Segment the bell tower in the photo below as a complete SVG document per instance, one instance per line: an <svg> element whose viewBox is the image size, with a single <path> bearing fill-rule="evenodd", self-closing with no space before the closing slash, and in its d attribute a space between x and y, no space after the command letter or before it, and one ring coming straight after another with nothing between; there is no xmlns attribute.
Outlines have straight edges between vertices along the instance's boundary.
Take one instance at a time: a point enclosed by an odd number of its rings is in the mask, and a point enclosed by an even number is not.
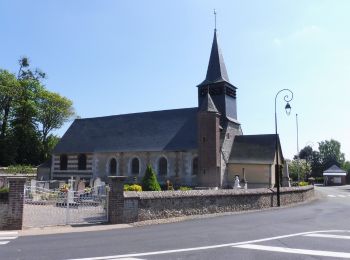
<svg viewBox="0 0 350 260"><path fill-rule="evenodd" d="M215 27L214 32L214 36L211 51L207 72L205 80L197 86L198 88L198 107L201 107L203 102L205 99L208 91L218 111L221 115L220 123L223 123L227 119L231 121L237 121L236 87L230 83L226 69L224 61L223 56L219 47L217 37L217 31Z"/></svg>

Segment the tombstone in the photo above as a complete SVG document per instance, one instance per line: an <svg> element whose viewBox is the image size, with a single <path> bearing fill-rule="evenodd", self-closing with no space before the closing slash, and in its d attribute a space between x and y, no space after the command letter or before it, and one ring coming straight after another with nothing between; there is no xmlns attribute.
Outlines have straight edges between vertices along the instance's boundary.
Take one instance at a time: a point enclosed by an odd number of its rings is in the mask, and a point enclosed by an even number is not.
<svg viewBox="0 0 350 260"><path fill-rule="evenodd" d="M32 178L31 183L30 185L31 189L30 188L31 192L35 193L36 191L36 186L37 182L34 178L33 180Z"/></svg>
<svg viewBox="0 0 350 260"><path fill-rule="evenodd" d="M106 195L105 189L106 185L105 182L101 182L101 184L98 188L98 194L101 195Z"/></svg>
<svg viewBox="0 0 350 260"><path fill-rule="evenodd" d="M49 190L50 188L50 183L48 182L44 182L44 189Z"/></svg>
<svg viewBox="0 0 350 260"><path fill-rule="evenodd" d="M0 189L5 187L6 183L5 178L1 178L0 176Z"/></svg>
<svg viewBox="0 0 350 260"><path fill-rule="evenodd" d="M101 179L98 177L97 177L94 182L93 189L93 195L98 195L98 190L101 185Z"/></svg>
<svg viewBox="0 0 350 260"><path fill-rule="evenodd" d="M283 170L282 185L282 187L291 187L289 173L288 164L289 163L285 162Z"/></svg>
<svg viewBox="0 0 350 260"><path fill-rule="evenodd" d="M82 180L80 180L77 186L78 195L79 194L83 194L85 190L85 182Z"/></svg>
<svg viewBox="0 0 350 260"><path fill-rule="evenodd" d="M235 178L234 185L234 189L238 189L241 188L240 184L239 175L236 175Z"/></svg>

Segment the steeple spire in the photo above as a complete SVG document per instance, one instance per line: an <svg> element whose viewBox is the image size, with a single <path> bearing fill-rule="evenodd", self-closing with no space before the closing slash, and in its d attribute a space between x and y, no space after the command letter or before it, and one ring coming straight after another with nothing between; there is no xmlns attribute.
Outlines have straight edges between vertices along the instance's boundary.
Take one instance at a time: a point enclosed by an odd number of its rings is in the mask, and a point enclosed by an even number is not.
<svg viewBox="0 0 350 260"><path fill-rule="evenodd" d="M200 85L208 84L225 81L229 83L229 80L226 68L221 50L218 44L217 35L217 31L215 27L214 32L214 36L211 51L208 67L206 77L205 79Z"/></svg>

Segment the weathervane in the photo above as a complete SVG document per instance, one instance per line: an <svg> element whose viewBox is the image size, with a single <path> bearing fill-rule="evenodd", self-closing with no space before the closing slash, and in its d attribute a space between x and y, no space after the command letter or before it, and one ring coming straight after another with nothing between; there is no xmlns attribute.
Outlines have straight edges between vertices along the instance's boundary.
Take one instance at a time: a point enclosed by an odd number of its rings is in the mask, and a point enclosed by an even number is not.
<svg viewBox="0 0 350 260"><path fill-rule="evenodd" d="M217 15L215 8L214 10L214 14L215 26L215 31L216 29L216 13Z"/></svg>

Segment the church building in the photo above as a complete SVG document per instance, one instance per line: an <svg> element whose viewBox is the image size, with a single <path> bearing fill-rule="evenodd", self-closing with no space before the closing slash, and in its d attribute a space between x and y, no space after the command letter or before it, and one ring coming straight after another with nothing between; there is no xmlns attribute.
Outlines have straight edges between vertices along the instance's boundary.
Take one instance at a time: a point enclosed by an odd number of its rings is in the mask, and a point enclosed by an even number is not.
<svg viewBox="0 0 350 260"><path fill-rule="evenodd" d="M128 176L129 183L140 182L149 163L155 171L159 182L164 185L169 179L175 186L208 187L216 187L223 188L232 187L236 176L246 179L250 188L271 187L275 186L275 170L276 156L275 149L277 135L243 135L241 125L237 118L237 87L230 82L221 51L218 44L216 28L215 31L205 80L197 86L198 96L198 107L127 114L92 118L75 119L53 151L51 170L51 179L66 179L72 176L86 179L86 180L99 178L106 181L108 176L119 175ZM284 160L278 139L280 166Z"/></svg>

